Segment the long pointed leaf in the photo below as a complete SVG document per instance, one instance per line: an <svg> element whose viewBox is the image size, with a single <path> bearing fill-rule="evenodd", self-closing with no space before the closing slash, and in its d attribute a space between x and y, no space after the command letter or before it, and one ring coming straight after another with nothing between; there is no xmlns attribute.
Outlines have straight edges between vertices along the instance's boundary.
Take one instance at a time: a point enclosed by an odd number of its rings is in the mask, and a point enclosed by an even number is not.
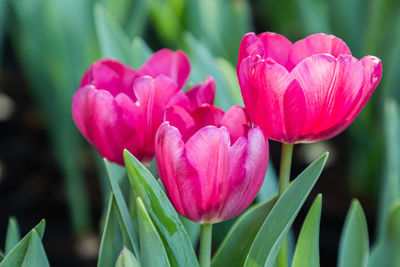
<svg viewBox="0 0 400 267"><path fill-rule="evenodd" d="M18 223L15 218L16 217L11 217L9 220L8 226L6 234L5 249L5 254L8 254L15 246L20 240L21 239L20 232L19 228Z"/></svg>
<svg viewBox="0 0 400 267"><path fill-rule="evenodd" d="M125 247L124 247L120 254L120 255L117 260L115 267L140 267L140 265L139 263L133 254Z"/></svg>
<svg viewBox="0 0 400 267"><path fill-rule="evenodd" d="M276 196L268 200L260 203L250 208L244 213L239 218L232 227L214 256L212 263L212 267L225 266L243 266L247 255L254 240L261 226L272 209L278 198L277 196Z"/></svg>
<svg viewBox="0 0 400 267"><path fill-rule="evenodd" d="M292 264L292 267L320 267L319 254L319 235L320 223L322 204L322 197L320 193L314 201L308 213L302 226L296 247Z"/></svg>
<svg viewBox="0 0 400 267"><path fill-rule="evenodd" d="M353 200L349 211L346 218L340 242L339 250L338 267L363 267L367 265L368 258L369 254L369 250L368 231L366 219L364 213L360 204L357 200Z"/></svg>
<svg viewBox="0 0 400 267"><path fill-rule="evenodd" d="M304 170L291 184L273 208L259 231L246 259L245 265L246 267L261 266L272 267L274 264L278 253L285 236L303 204L319 177L326 162L329 153L325 153Z"/></svg>
<svg viewBox="0 0 400 267"><path fill-rule="evenodd" d="M160 234L166 248L169 260L172 266L183 266L187 267L192 266L198 266L197 260L189 238L181 222L177 213L163 191L160 187L155 179L151 174L129 151L125 150L124 153L125 163L131 185L134 193L136 197L140 197L143 201Z"/></svg>
<svg viewBox="0 0 400 267"><path fill-rule="evenodd" d="M140 233L141 253L141 262L143 266L170 266L167 254L165 248L156 228L153 223L146 209L142 200L138 197L136 202Z"/></svg>

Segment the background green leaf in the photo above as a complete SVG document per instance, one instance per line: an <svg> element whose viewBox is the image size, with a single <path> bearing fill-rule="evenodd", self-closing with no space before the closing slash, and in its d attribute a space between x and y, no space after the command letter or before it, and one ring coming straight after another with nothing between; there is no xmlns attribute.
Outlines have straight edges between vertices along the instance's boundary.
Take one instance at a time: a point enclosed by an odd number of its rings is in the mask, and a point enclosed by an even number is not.
<svg viewBox="0 0 400 267"><path fill-rule="evenodd" d="M167 254L162 241L155 226L154 225L151 218L146 209L142 200L138 197L136 201L139 225L140 240L141 248L141 258L140 258L142 266L170 266Z"/></svg>
<svg viewBox="0 0 400 267"><path fill-rule="evenodd" d="M357 200L353 200L350 208L346 218L339 246L338 267L362 267L367 266L369 251L368 231L366 219L364 213L360 204Z"/></svg>
<svg viewBox="0 0 400 267"><path fill-rule="evenodd" d="M320 193L314 201L305 219L300 232L295 251L292 263L292 267L320 267L319 254L319 234L321 214L322 204L322 197Z"/></svg>
<svg viewBox="0 0 400 267"><path fill-rule="evenodd" d="M264 266L269 267L274 265L275 260L285 236L298 213L305 200L318 179L326 162L329 153L326 153L311 164L295 179L277 202L262 225L251 247L245 263L245 267L252 266Z"/></svg>
<svg viewBox="0 0 400 267"><path fill-rule="evenodd" d="M15 246L20 240L21 239L19 227L18 223L15 217L10 217L8 225L6 234L5 249L5 254L8 254Z"/></svg>

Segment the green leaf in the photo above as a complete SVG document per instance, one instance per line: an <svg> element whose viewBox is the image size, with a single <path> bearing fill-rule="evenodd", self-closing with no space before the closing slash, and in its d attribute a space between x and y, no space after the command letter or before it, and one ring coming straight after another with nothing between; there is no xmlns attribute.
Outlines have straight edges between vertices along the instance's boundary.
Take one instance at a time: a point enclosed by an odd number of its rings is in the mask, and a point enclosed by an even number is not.
<svg viewBox="0 0 400 267"><path fill-rule="evenodd" d="M181 221L185 228L191 241L193 247L195 247L196 246L198 241L199 241L200 235L200 225L182 216L180 216Z"/></svg>
<svg viewBox="0 0 400 267"><path fill-rule="evenodd" d="M5 254L8 254L15 246L20 240L21 239L20 232L19 228L18 223L15 217L10 217L6 234L5 249Z"/></svg>
<svg viewBox="0 0 400 267"><path fill-rule="evenodd" d="M147 59L151 56L153 52L149 46L145 43L143 39L139 37L135 37L132 42L130 48L131 57L134 59L131 63L133 67L137 69L142 65L144 64Z"/></svg>
<svg viewBox="0 0 400 267"><path fill-rule="evenodd" d="M0 262L4 259L4 255L2 251L0 251Z"/></svg>
<svg viewBox="0 0 400 267"><path fill-rule="evenodd" d="M124 243L129 249L133 249L135 255L139 255L139 243L138 238L135 232L133 223L131 218L130 213L120 188L118 184L118 176L125 176L125 169L115 165L104 159L105 164L109 179L110 186L116 203L115 211L118 217L118 220L120 225Z"/></svg>
<svg viewBox="0 0 400 267"><path fill-rule="evenodd" d="M0 267L45 267L50 266L47 259L40 237L35 229L32 229L14 248L10 251L0 263Z"/></svg>
<svg viewBox="0 0 400 267"><path fill-rule="evenodd" d="M42 239L44 234L46 223L45 219L42 219L34 228L34 229L37 233L40 238L41 239Z"/></svg>
<svg viewBox="0 0 400 267"><path fill-rule="evenodd" d="M110 194L106 216L106 217L103 229L101 241L99 250L99 254L97 266L100 267L106 267L113 266L123 245L122 246L122 242L118 226L116 222L117 218L116 219L115 213L116 205L113 193L111 192Z"/></svg>
<svg viewBox="0 0 400 267"><path fill-rule="evenodd" d="M140 233L141 255L141 262L143 266L170 266L166 252L162 241L158 233L156 228L153 223L151 218L146 209L143 202L139 196L136 200L137 208Z"/></svg>
<svg viewBox="0 0 400 267"><path fill-rule="evenodd" d="M160 187L155 179L151 174L129 151L125 150L124 153L125 163L132 189L136 197L140 197L143 201L160 234L166 248L169 261L172 266L198 266L197 260L189 238L181 222L177 213L163 191Z"/></svg>
<svg viewBox="0 0 400 267"><path fill-rule="evenodd" d="M387 224L389 224L385 227L386 231L382 237L378 241L374 248L372 249L371 254L368 260L368 267L383 266L400 266L400 254L397 252L400 251L400 233L399 229L400 221L400 198L394 202L389 210Z"/></svg>
<svg viewBox="0 0 400 267"><path fill-rule="evenodd" d="M319 235L320 223L322 204L322 197L320 193L316 198L308 213L302 226L296 247L292 264L292 267L320 267L319 254Z"/></svg>
<svg viewBox="0 0 400 267"><path fill-rule="evenodd" d="M273 266L281 245L290 227L307 197L318 179L326 162L329 153L326 153L311 164L295 179L277 202L266 219L258 233L251 247L245 263L245 267L254 266L264 266L269 267Z"/></svg>
<svg viewBox="0 0 400 267"><path fill-rule="evenodd" d="M212 267L222 266L243 266L247 255L254 240L261 226L276 202L278 198L277 195L272 198L263 202L257 204L250 208L241 215L232 227L214 256L212 263Z"/></svg>
<svg viewBox="0 0 400 267"><path fill-rule="evenodd" d="M328 4L326 0L302 0L304 1L297 0L298 4L297 7L299 11L301 20L305 30L305 34L311 34L320 32L329 33L331 32L330 26L329 9Z"/></svg>
<svg viewBox="0 0 400 267"><path fill-rule="evenodd" d="M140 267L140 265L139 263L133 254L124 246L124 247L119 256L116 263L115 267Z"/></svg>
<svg viewBox="0 0 400 267"><path fill-rule="evenodd" d="M366 219L362 208L358 200L353 200L350 208L346 217L345 223L341 237L339 248L338 265L340 267L362 267L367 266L369 251L368 231Z"/></svg>

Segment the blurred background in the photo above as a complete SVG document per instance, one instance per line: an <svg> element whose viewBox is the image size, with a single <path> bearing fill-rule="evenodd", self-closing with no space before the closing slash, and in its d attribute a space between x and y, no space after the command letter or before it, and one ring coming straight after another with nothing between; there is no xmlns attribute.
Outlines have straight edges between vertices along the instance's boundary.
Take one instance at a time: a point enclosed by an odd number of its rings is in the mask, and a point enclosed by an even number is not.
<svg viewBox="0 0 400 267"><path fill-rule="evenodd" d="M396 102L400 100L400 1L394 0L186 0L0 0L0 244L3 244L9 216L16 216L23 235L44 217L48 221L43 243L52 266L95 266L99 240L100 221L108 189L101 158L83 139L72 122L71 111L71 98L84 72L92 62L102 57L114 57L138 69L152 52L164 47L184 50L190 58L192 68L189 82L193 84L205 79L206 75L214 76L217 86L216 105L226 110L233 104L242 105L235 69L239 44L243 33L271 31L283 34L293 42L313 33L322 32L333 34L341 38L347 43L355 57L360 58L368 54L380 57L383 63L383 78L371 99L355 121L347 130L332 140L310 145L295 145L293 178L318 156L327 150L331 153L329 162L312 194L294 224L294 232L298 233L305 215L315 195L321 191L324 199L321 226L321 266L335 266L340 234L351 198L359 198L367 216L371 243L382 235L385 209L400 193L400 166L399 113ZM279 167L280 145L270 141L272 164ZM215 229L215 243L219 242L226 225Z"/></svg>

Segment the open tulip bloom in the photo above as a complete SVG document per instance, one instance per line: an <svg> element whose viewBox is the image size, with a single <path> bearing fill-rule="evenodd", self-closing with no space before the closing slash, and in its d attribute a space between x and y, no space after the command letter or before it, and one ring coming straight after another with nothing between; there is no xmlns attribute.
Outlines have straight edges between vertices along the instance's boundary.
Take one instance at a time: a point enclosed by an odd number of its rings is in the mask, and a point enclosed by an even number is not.
<svg viewBox="0 0 400 267"><path fill-rule="evenodd" d="M123 165L123 149L126 148L144 163L148 164L154 156L154 139L157 130L162 121L162 115L165 108L169 105L175 104L191 110L204 103L212 104L214 100L215 88L214 80L210 77L204 82L196 86L185 94L181 91L189 75L190 69L189 60L183 52L179 51L173 52L167 49L163 49L153 54L145 64L137 71L114 59L102 59L92 64L83 77L80 87L73 97L72 112L73 118L78 128L85 138L99 151L102 156L115 163Z"/></svg>
<svg viewBox="0 0 400 267"><path fill-rule="evenodd" d="M167 109L165 115L165 122L159 128L156 138L156 157L160 178L173 205L180 214L193 221L200 223L214 223L230 219L241 213L255 198L263 182L266 173L268 161L268 143L259 127L252 128L243 108L234 106L226 113L214 106L204 105L189 113L179 106L173 106Z"/></svg>
<svg viewBox="0 0 400 267"><path fill-rule="evenodd" d="M246 34L241 41L237 66L239 82L246 110L253 123L263 128L267 138L286 143L302 143L315 142L334 137L345 129L355 118L369 99L381 79L382 69L380 60L373 56L366 56L360 60L354 58L346 44L340 39L334 36L320 33L309 36L293 44L283 36L275 33L267 32L257 35L250 33Z"/></svg>

